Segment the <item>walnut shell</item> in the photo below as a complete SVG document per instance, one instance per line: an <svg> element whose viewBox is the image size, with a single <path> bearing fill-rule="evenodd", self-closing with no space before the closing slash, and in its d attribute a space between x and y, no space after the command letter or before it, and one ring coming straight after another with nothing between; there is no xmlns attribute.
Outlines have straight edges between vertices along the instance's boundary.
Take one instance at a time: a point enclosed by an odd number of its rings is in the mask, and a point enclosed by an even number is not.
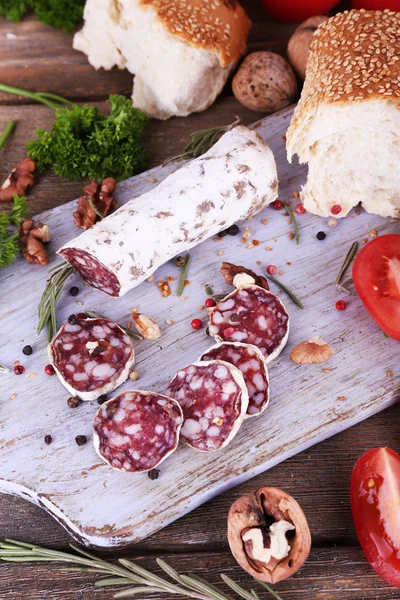
<svg viewBox="0 0 400 600"><path fill-rule="evenodd" d="M295 499L280 489L271 487L264 487L253 493L247 494L241 497L232 504L228 517L228 539L231 551L233 555L242 568L255 578L273 584L288 578L300 569L308 557L311 546L311 535L306 518L300 506ZM295 530L289 540L291 549L287 557L280 560L273 560L267 565L249 557L242 538L245 532L254 527L269 528L272 522L285 520L295 525Z"/></svg>
<svg viewBox="0 0 400 600"><path fill-rule="evenodd" d="M258 51L250 54L245 58L234 77L232 83L233 93L239 102L251 110L270 113L281 109L294 102L298 91L298 86L295 74L287 61L280 55L267 51Z"/></svg>
<svg viewBox="0 0 400 600"><path fill-rule="evenodd" d="M318 15L309 18L300 25L295 31L289 41L287 51L289 61L295 72L301 81L304 81L308 57L313 36L319 25L328 19L328 17L323 15Z"/></svg>
<svg viewBox="0 0 400 600"><path fill-rule="evenodd" d="M290 352L290 357L293 362L297 364L305 364L322 363L328 360L334 353L332 348L318 336L314 336L307 341L297 344Z"/></svg>

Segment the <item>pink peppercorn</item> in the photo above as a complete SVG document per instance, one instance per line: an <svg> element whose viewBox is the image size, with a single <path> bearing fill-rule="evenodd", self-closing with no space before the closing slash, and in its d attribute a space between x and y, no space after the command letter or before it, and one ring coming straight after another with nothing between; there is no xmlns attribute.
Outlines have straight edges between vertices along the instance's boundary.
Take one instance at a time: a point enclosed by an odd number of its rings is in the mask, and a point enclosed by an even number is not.
<svg viewBox="0 0 400 600"><path fill-rule="evenodd" d="M205 301L205 305L207 308L211 308L215 306L216 306L216 301L212 298L207 298Z"/></svg>
<svg viewBox="0 0 400 600"><path fill-rule="evenodd" d="M276 200L272 203L272 207L276 210L281 210L283 207L283 202L280 200Z"/></svg>
<svg viewBox="0 0 400 600"><path fill-rule="evenodd" d="M341 311L345 310L346 306L347 306L345 301L343 300L338 300L335 305L337 310Z"/></svg>
<svg viewBox="0 0 400 600"><path fill-rule="evenodd" d="M22 375L24 373L25 369L23 365L16 365L13 370L15 375Z"/></svg>
<svg viewBox="0 0 400 600"><path fill-rule="evenodd" d="M271 275L272 275L276 274L277 270L277 267L274 265L268 265L266 268L266 272Z"/></svg>
<svg viewBox="0 0 400 600"><path fill-rule="evenodd" d="M331 208L331 213L335 215L340 213L342 209L343 208L339 205L333 205Z"/></svg>
<svg viewBox="0 0 400 600"><path fill-rule="evenodd" d="M46 365L44 370L47 375L51 376L55 374L55 372L54 368L51 364L47 364L49 365Z"/></svg>
<svg viewBox="0 0 400 600"><path fill-rule="evenodd" d="M305 212L305 208L303 204L302 203L298 203L295 208L296 213L301 214L303 214Z"/></svg>
<svg viewBox="0 0 400 600"><path fill-rule="evenodd" d="M199 319L193 319L191 323L192 328L196 330L198 330L202 328L202 321Z"/></svg>

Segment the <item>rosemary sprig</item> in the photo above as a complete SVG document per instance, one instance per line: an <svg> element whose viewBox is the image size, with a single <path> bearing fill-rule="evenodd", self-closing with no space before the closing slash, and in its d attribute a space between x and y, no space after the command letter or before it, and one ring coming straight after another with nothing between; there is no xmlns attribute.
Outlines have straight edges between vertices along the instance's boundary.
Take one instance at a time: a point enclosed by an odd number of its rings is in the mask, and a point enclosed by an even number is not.
<svg viewBox="0 0 400 600"><path fill-rule="evenodd" d="M9 121L0 137L0 150L2 149L15 129L16 123L16 121Z"/></svg>
<svg viewBox="0 0 400 600"><path fill-rule="evenodd" d="M358 242L355 241L351 246L346 256L339 272L336 278L335 283L337 288L341 291L349 295L356 295L358 294L354 291L349 290L346 286L341 283L344 276L347 270L355 256L357 252L358 248ZM350 284L352 280L349 280Z"/></svg>
<svg viewBox="0 0 400 600"><path fill-rule="evenodd" d="M141 340L144 338L140 334L133 331L119 324L119 326L127 335L136 340ZM86 315L91 318L95 318L108 319L108 317L106 317L100 314L93 311L85 311Z"/></svg>
<svg viewBox="0 0 400 600"><path fill-rule="evenodd" d="M289 216L294 228L295 232L295 239L297 246L299 243L300 235L297 221L293 211L284 203L284 208L287 213Z"/></svg>
<svg viewBox="0 0 400 600"><path fill-rule="evenodd" d="M91 208L100 219L104 219L105 217L97 208L94 204L92 200L90 198L88 201Z"/></svg>
<svg viewBox="0 0 400 600"><path fill-rule="evenodd" d="M9 368L1 364L0 365L0 374L5 374L9 372L10 370Z"/></svg>
<svg viewBox="0 0 400 600"><path fill-rule="evenodd" d="M117 564L110 563L70 543L70 547L75 553L52 550L35 545L8 539L0 543L0 560L8 562L60 562L69 563L76 566L65 569L66 571L97 573L110 576L95 582L95 587L122 586L133 586L114 594L114 599L132 597L138 594L157 593L176 594L193 600L233 600L233 598L220 591L216 586L210 584L202 578L195 575L181 575L163 560L157 558L157 564L169 577L172 581L162 578L133 562L125 559L119 559ZM247 591L225 575L221 574L222 580L241 598L245 600L260 600L254 590ZM282 600L268 585L258 582L278 600Z"/></svg>
<svg viewBox="0 0 400 600"><path fill-rule="evenodd" d="M53 335L56 331L57 327L56 320L56 309L57 303L65 287L67 280L70 278L74 271L73 267L66 263L57 266L59 266L58 270L49 269L49 272L53 271L53 272L48 281L42 294L38 309L38 320L37 333L39 334L45 326L47 330L47 337L48 341L51 341Z"/></svg>
<svg viewBox="0 0 400 600"><path fill-rule="evenodd" d="M286 286L281 282L274 277L270 275L267 274L266 277L270 280L272 281L280 287L292 300L299 308L304 309L304 307L302 303L292 291Z"/></svg>
<svg viewBox="0 0 400 600"><path fill-rule="evenodd" d="M197 158L209 150L223 134L229 131L241 123L241 118L236 117L235 121L229 125L225 126L204 129L193 132L190 134L191 140L186 146L183 152L179 154L164 160L163 167L173 161L185 159Z"/></svg>
<svg viewBox="0 0 400 600"><path fill-rule="evenodd" d="M184 265L183 265L177 289L176 294L179 298L182 295L185 284L186 278L191 257L188 253L186 257Z"/></svg>

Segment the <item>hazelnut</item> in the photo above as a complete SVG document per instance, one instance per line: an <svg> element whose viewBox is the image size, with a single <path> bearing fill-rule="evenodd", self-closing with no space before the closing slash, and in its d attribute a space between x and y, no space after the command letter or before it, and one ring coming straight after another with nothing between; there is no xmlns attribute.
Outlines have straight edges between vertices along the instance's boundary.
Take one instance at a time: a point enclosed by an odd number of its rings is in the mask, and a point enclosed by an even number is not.
<svg viewBox="0 0 400 600"><path fill-rule="evenodd" d="M309 18L300 25L289 40L287 52L289 61L294 70L301 81L304 81L308 57L313 36L319 25L328 19L328 17L323 15L318 15Z"/></svg>
<svg viewBox="0 0 400 600"><path fill-rule="evenodd" d="M273 584L288 578L300 569L308 557L311 546L311 536L305 515L296 500L280 489L266 487L260 489L256 492L247 494L235 501L231 507L228 518L228 541L233 555L242 568L255 578Z"/></svg>
<svg viewBox="0 0 400 600"><path fill-rule="evenodd" d="M322 363L329 359L334 353L333 349L323 340L318 336L314 336L307 341L297 344L290 352L290 357L293 362L297 364L303 364Z"/></svg>
<svg viewBox="0 0 400 600"><path fill-rule="evenodd" d="M232 83L233 93L239 102L251 110L270 113L281 109L294 102L298 89L296 77L289 63L280 55L267 51L258 51L250 54L245 58L234 77Z"/></svg>

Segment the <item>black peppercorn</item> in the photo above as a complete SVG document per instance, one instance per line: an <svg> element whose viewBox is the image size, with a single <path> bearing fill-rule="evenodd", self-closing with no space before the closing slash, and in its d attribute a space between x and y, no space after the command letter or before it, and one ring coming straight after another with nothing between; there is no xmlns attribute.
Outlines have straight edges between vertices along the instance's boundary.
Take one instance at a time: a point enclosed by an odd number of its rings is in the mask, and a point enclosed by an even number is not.
<svg viewBox="0 0 400 600"><path fill-rule="evenodd" d="M177 267L183 267L185 265L186 259L184 256L179 256L175 258L175 263Z"/></svg>
<svg viewBox="0 0 400 600"><path fill-rule="evenodd" d="M25 345L22 350L22 353L27 356L32 354L33 351L31 346L29 345Z"/></svg>
<svg viewBox="0 0 400 600"><path fill-rule="evenodd" d="M233 224L233 225L229 227L227 231L229 235L234 236L238 234L239 232L239 227L235 224Z"/></svg>
<svg viewBox="0 0 400 600"><path fill-rule="evenodd" d="M51 435L47 434L46 436L45 434L44 441L47 445L51 444L53 440Z"/></svg>
<svg viewBox="0 0 400 600"><path fill-rule="evenodd" d="M75 314L73 314L68 317L68 323L71 325L75 325L79 322L78 321Z"/></svg>
<svg viewBox="0 0 400 600"><path fill-rule="evenodd" d="M100 395L97 399L97 403L100 405L101 405L105 402L107 401L107 395L105 394Z"/></svg>
<svg viewBox="0 0 400 600"><path fill-rule="evenodd" d="M325 239L326 237L326 236L325 232L321 231L317 233L316 238L321 241Z"/></svg>
<svg viewBox="0 0 400 600"><path fill-rule="evenodd" d="M227 234L228 236L228 229L224 229L226 230L223 230L218 233L218 237L222 237L221 238L226 236Z"/></svg>
<svg viewBox="0 0 400 600"><path fill-rule="evenodd" d="M155 468L148 471L148 476L151 480L155 480L158 479L160 472L158 469Z"/></svg>
<svg viewBox="0 0 400 600"><path fill-rule="evenodd" d="M78 446L82 446L87 443L87 437L84 435L77 435L75 439L76 443Z"/></svg>
<svg viewBox="0 0 400 600"><path fill-rule="evenodd" d="M74 297L78 295L79 293L79 288L76 286L74 286L69 289L69 294Z"/></svg>
<svg viewBox="0 0 400 600"><path fill-rule="evenodd" d="M67 403L67 405L71 408L77 408L80 402L80 401L79 397L75 396L76 397L72 397L68 398Z"/></svg>
<svg viewBox="0 0 400 600"><path fill-rule="evenodd" d="M239 320L239 315L238 317L237 313L232 313L229 318L231 322L238 322Z"/></svg>

